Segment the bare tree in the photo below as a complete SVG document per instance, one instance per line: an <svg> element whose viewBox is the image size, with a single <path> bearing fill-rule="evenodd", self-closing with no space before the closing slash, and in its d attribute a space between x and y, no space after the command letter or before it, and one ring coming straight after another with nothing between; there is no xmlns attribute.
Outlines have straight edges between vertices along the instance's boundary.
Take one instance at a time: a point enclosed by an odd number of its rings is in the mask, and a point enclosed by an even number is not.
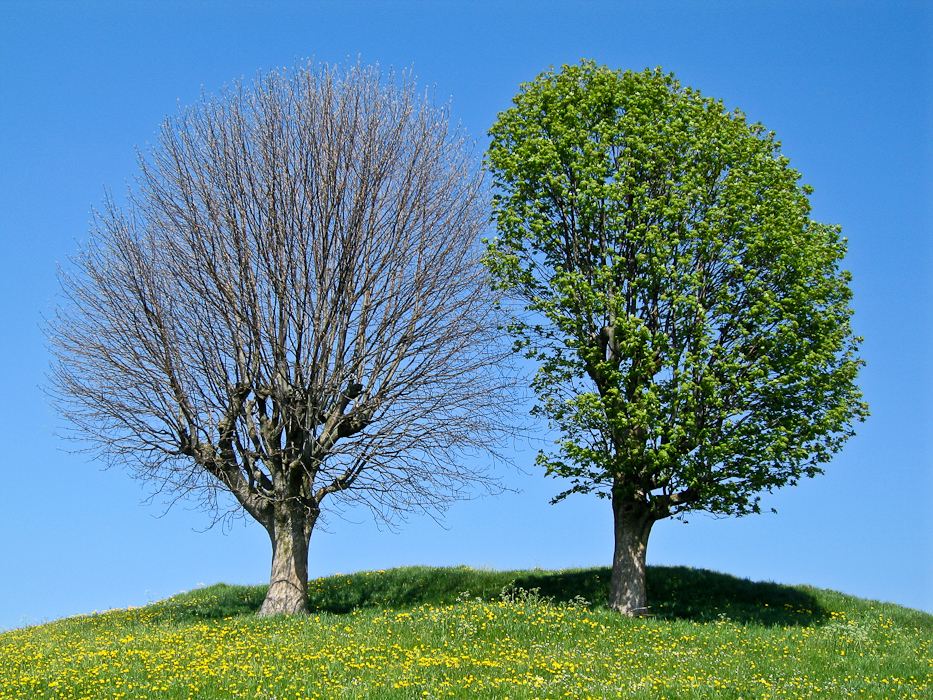
<svg viewBox="0 0 933 700"><path fill-rule="evenodd" d="M60 277L66 300L46 327L53 359L48 390L74 437L90 441L91 449L176 495L194 495L214 509L225 491L268 531L273 550L270 588L259 614L306 612L308 545L325 503L363 502L383 516L442 507L472 483L495 485L486 469L465 466L464 454L491 452L505 430L511 383L503 373L494 300L480 263L476 236L488 218L482 180L471 144L460 130L449 127L449 112L420 97L411 78L383 78L377 69L357 66L335 69L307 64L259 76L251 85L239 83L164 121L157 145L139 157L141 174L124 208L108 197L87 242Z"/></svg>

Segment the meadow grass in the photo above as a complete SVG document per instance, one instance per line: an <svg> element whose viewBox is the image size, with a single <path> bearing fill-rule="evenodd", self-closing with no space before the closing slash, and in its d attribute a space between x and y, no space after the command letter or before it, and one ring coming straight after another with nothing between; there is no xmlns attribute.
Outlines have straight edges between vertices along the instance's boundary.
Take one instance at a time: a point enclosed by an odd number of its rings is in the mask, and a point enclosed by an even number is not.
<svg viewBox="0 0 933 700"><path fill-rule="evenodd" d="M415 567L334 576L311 581L310 617L256 618L266 589L219 584L181 594L145 607L70 618L0 634L0 698L94 698L303 700L313 698L431 699L446 698L532 699L537 698L933 698L933 615L803 586L756 583L713 572L676 567L650 567L648 580L651 617L625 619L605 608L609 569L498 572L456 568Z"/></svg>

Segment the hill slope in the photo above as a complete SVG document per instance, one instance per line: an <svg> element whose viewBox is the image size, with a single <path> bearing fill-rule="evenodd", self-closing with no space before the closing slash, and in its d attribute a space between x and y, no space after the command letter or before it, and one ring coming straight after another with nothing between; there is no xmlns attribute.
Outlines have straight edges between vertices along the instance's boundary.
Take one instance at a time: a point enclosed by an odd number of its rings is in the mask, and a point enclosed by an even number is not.
<svg viewBox="0 0 933 700"><path fill-rule="evenodd" d="M933 615L808 587L758 583L708 571L661 567L649 567L650 618L623 619L601 606L608 590L609 569L504 572L415 567L312 580L309 618L255 618L265 588L218 585L188 592L146 607L72 618L0 635L0 698L292 699L317 698L737 698L929 698L933 697Z"/></svg>

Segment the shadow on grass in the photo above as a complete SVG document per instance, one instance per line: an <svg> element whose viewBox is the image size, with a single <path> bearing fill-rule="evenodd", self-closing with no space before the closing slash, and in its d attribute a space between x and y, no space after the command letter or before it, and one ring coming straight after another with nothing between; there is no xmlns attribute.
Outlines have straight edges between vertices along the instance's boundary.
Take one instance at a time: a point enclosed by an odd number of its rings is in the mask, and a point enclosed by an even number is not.
<svg viewBox="0 0 933 700"><path fill-rule="evenodd" d="M253 615L259 610L269 586L238 586L219 583L208 587L193 590L147 606L147 621L186 623L201 620L218 620L245 615Z"/></svg>
<svg viewBox="0 0 933 700"><path fill-rule="evenodd" d="M410 567L320 578L309 582L309 609L311 613L344 614L358 609L377 608L404 609L426 604L443 605L454 603L464 592L487 601L498 601L504 588L512 586L530 591L537 589L539 596L556 604L569 602L580 596L597 608L607 605L611 572L610 568L552 571L499 571L475 570L462 566L453 568ZM705 622L728 621L740 624L750 623L768 626L814 625L822 623L829 616L812 594L798 588L766 582L753 582L726 574L683 567L650 566L647 571L649 615L660 619ZM216 585L179 595L157 604L158 618L176 621L221 619L234 616L254 614L261 606L267 587Z"/></svg>
<svg viewBox="0 0 933 700"><path fill-rule="evenodd" d="M345 613L357 609L375 607L402 609L426 604L441 605L454 603L462 593L469 592L471 598L479 597L485 600L497 600L502 588L515 578L515 573L479 570L461 566L440 568L422 567L407 567L375 572L365 572L349 575L338 575L309 582L309 608L312 612Z"/></svg>
<svg viewBox="0 0 933 700"><path fill-rule="evenodd" d="M467 567L447 568L410 567L366 574L330 577L310 582L309 602L311 611L339 614L370 607L406 608L424 604L451 604L463 591L469 591L471 599L498 600L503 588L510 585L530 591L537 588L540 596L557 604L569 602L579 596L598 607L607 605L611 572L608 567L579 570L549 571L476 571ZM828 615L812 594L793 587L767 582L755 582L722 573L685 567L650 566L646 572L650 615L662 619L680 619L700 622L725 621L781 626L820 624Z"/></svg>
<svg viewBox="0 0 933 700"><path fill-rule="evenodd" d="M722 573L685 567L655 567L648 567L647 578L648 596L651 613L662 619L686 619L701 622L728 620L738 623L752 623L769 626L808 626L822 623L830 617L812 594L795 587L768 582L755 582Z"/></svg>
<svg viewBox="0 0 933 700"><path fill-rule="evenodd" d="M731 621L740 624L752 623L769 626L819 625L828 615L813 595L793 587L767 582L755 582L718 572L682 567L648 566L646 576L649 616L669 620L679 619L700 622ZM516 580L516 585L527 589L540 588L540 594L557 602L568 601L578 594L598 607L607 606L611 574L611 568L606 568L560 572L533 572Z"/></svg>

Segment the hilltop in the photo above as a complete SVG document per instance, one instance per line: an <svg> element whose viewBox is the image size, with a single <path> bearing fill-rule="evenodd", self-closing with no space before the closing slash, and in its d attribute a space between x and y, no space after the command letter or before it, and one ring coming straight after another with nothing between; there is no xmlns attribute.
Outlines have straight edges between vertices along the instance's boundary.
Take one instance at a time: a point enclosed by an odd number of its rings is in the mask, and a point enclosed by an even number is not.
<svg viewBox="0 0 933 700"><path fill-rule="evenodd" d="M0 698L139 698L154 699L457 698L744 698L926 698L933 697L933 615L810 587L753 582L714 572L680 567L648 567L650 616L632 620L605 609L609 568L555 571L479 571L468 568L407 567L311 580L311 615L305 618L256 618L265 588L219 584L187 592L145 607L76 617L0 634Z"/></svg>

